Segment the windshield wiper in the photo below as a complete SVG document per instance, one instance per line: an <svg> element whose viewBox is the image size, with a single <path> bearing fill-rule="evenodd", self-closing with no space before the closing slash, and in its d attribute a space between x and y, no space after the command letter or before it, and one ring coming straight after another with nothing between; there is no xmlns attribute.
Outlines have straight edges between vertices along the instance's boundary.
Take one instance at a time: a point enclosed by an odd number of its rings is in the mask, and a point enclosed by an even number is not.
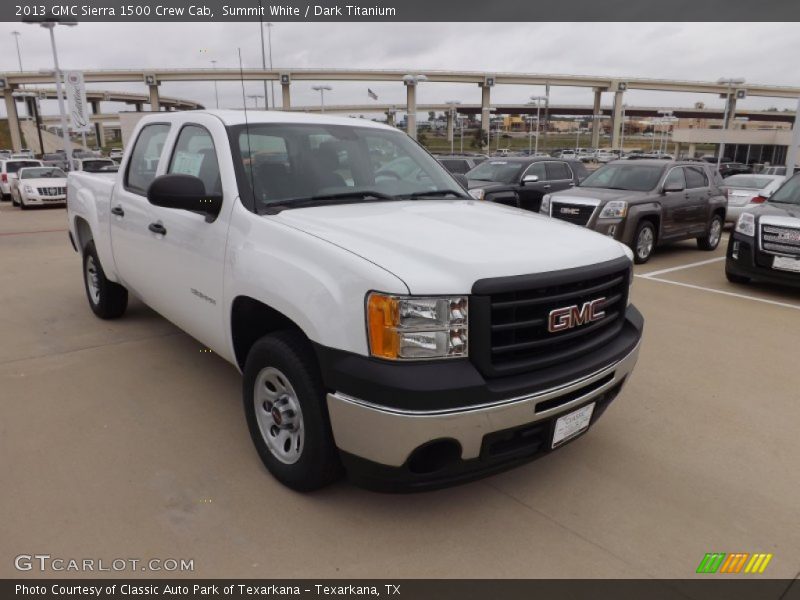
<svg viewBox="0 0 800 600"><path fill-rule="evenodd" d="M363 200L372 199L385 201L388 200L398 200L397 197L377 191L367 190L362 191L353 191L304 197L292 198L278 201L263 208L263 213L273 215L287 209L324 205L331 200Z"/></svg>
<svg viewBox="0 0 800 600"><path fill-rule="evenodd" d="M460 199L472 199L464 195L461 192L453 190L434 190L432 191L422 191L404 195L400 197L404 199L409 199L440 196L453 195Z"/></svg>

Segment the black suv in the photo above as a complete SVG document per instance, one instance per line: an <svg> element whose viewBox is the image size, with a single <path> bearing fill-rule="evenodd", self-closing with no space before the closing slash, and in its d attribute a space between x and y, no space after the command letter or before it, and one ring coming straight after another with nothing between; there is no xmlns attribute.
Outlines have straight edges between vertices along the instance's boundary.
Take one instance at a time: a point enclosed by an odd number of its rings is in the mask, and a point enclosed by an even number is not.
<svg viewBox="0 0 800 600"><path fill-rule="evenodd" d="M506 158L492 158L483 162L466 174L470 194L476 199L496 202L536 212L539 211L543 196L548 193L567 189L579 184L588 174L585 166L579 160L568 160L545 157L510 157Z"/></svg>

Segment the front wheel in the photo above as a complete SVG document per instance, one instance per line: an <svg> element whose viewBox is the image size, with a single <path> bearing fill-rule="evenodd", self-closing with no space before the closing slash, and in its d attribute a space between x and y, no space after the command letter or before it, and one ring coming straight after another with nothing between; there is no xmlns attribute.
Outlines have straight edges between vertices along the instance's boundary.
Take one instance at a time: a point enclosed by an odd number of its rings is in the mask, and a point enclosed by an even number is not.
<svg viewBox="0 0 800 600"><path fill-rule="evenodd" d="M83 254L83 274L86 294L91 308L95 315L103 319L112 319L120 317L126 311L128 300L128 293L126 288L107 279L102 268L93 240L86 244Z"/></svg>
<svg viewBox="0 0 800 600"><path fill-rule="evenodd" d="M716 249L720 242L724 224L722 218L718 215L714 215L709 223L706 235L697 238L697 245L701 250L712 251Z"/></svg>
<svg viewBox="0 0 800 600"><path fill-rule="evenodd" d="M655 228L650 221L641 221L638 225L634 237L632 247L634 255L634 263L639 264L645 263L651 258L655 245L656 237Z"/></svg>
<svg viewBox="0 0 800 600"><path fill-rule="evenodd" d="M313 352L308 342L300 332L287 330L264 336L254 344L247 357L243 380L243 404L250 434L261 460L274 477L288 487L298 491L309 491L323 487L339 477L341 469L329 422L324 389Z"/></svg>

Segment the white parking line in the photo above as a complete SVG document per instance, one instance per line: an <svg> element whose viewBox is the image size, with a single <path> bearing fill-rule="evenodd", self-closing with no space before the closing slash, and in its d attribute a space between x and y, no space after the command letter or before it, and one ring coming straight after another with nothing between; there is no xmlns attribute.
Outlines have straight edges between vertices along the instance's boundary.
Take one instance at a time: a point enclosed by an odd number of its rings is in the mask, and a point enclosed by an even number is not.
<svg viewBox="0 0 800 600"><path fill-rule="evenodd" d="M675 285L698 290L709 292L742 299L750 300L772 305L793 309L800 310L800 305L793 304L755 297L743 294L725 291L686 283L653 277L645 275L637 275L637 277L653 281Z"/></svg>
<svg viewBox="0 0 800 600"><path fill-rule="evenodd" d="M725 256L719 257L678 266L659 270L639 275L636 275L637 277L650 278L667 273L685 269L710 264L725 260Z"/></svg>

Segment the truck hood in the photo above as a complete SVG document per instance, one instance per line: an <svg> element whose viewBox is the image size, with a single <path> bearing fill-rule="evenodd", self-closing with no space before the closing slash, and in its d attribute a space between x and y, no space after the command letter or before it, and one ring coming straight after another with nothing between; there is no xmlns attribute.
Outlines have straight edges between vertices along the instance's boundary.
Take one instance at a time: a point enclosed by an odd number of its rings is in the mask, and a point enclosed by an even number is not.
<svg viewBox="0 0 800 600"><path fill-rule="evenodd" d="M478 279L554 271L603 262L627 255L622 244L587 229L541 215L488 202L463 200L419 200L360 203L286 210L270 218L330 242L384 268L403 280L411 293L426 294L469 293L474 282Z"/></svg>
<svg viewBox="0 0 800 600"><path fill-rule="evenodd" d="M748 212L752 213L758 217L766 216L785 217L800 219L800 205L770 202L765 202L767 203L759 204L752 208L748 208Z"/></svg>
<svg viewBox="0 0 800 600"><path fill-rule="evenodd" d="M576 187L568 190L552 193L551 199L560 202L568 202L570 198L585 200L591 199L599 201L601 203L613 200L638 201L645 197L649 193L645 192L622 190L615 190L603 188L588 188Z"/></svg>

